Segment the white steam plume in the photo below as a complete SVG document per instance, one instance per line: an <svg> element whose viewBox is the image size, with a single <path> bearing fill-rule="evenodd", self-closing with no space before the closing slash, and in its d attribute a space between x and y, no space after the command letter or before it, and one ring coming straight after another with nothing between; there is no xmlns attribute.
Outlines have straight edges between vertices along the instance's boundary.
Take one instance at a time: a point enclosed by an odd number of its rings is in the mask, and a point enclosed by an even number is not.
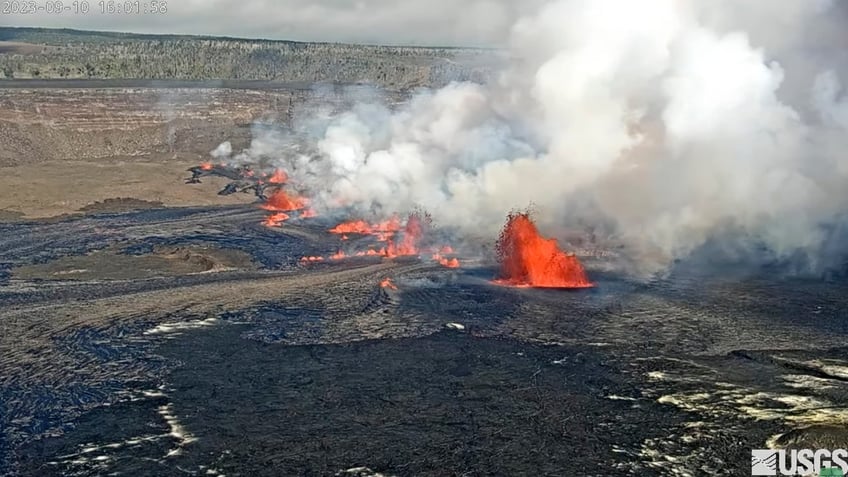
<svg viewBox="0 0 848 477"><path fill-rule="evenodd" d="M345 113L310 119L300 131L310 138L312 151L280 156L284 167L311 189L320 206L352 205L366 212L389 213L422 205L442 224L494 235L508 210L534 203L542 226L603 223L640 263L660 268L727 231L765 245L779 256L814 255L827 239L825 225L839 222L848 202L848 160L843 158L848 130L848 103L841 85L846 45L835 49L830 41L843 41L838 25L845 17L841 3L793 0L775 3L762 0L701 2L693 0L559 0L545 4L535 15L519 19L512 28L508 67L489 85L457 83L439 90L421 92L395 110L372 100L358 104ZM277 149L291 137L278 135L272 142ZM268 150L263 137L256 137L254 148Z"/></svg>

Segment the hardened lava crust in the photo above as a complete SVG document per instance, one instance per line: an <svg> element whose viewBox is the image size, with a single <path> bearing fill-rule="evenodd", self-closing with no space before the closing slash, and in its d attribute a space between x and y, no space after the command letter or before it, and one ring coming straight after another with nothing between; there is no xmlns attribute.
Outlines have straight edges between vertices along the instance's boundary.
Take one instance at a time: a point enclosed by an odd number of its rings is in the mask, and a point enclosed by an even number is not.
<svg viewBox="0 0 848 477"><path fill-rule="evenodd" d="M799 446L821 442L845 445L840 402L846 398L845 304L844 284L762 277L728 280L681 275L648 282L601 270L591 259L585 263L594 288L566 290L505 287L491 282L498 270L483 261L454 270L420 258L355 257L305 264L300 257L335 253L339 240L321 218L271 228L260 225L264 210L237 205L91 214L48 221L7 222L0 227L0 255L3 271L0 293L0 473L14 475L99 475L113 472L168 476L184 470L212 475L407 475L559 473L568 468L580 476L602 469L609 475L663 475L678 471L732 475L746 470L749 451L775 438Z"/></svg>

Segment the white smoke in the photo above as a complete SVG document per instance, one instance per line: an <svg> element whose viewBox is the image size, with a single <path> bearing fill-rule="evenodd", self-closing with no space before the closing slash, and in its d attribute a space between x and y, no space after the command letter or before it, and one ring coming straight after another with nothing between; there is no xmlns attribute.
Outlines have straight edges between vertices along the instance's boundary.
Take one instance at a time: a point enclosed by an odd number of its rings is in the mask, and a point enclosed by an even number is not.
<svg viewBox="0 0 848 477"><path fill-rule="evenodd" d="M842 16L841 6L825 1L748 2L679 0L556 0L545 5L534 15L519 19L512 28L508 67L489 85L457 83L436 91L423 91L396 110L375 101L361 103L341 114L313 118L304 129L313 149L279 158L295 178L305 183L323 207L354 206L364 214L403 211L420 204L442 224L494 235L509 210L534 204L541 227L566 224L611 224L610 233L644 264L662 267L728 230L754 243L762 243L779 256L813 254L827 238L823 225L838 222L848 199L848 162L842 156L848 132L848 103L841 86L844 45L836 50L823 39ZM292 137L282 136L271 143L276 147Z"/></svg>
<svg viewBox="0 0 848 477"><path fill-rule="evenodd" d="M229 160L233 150L232 145L230 141L225 141L217 146L215 149L210 152L210 154L213 158L224 161Z"/></svg>

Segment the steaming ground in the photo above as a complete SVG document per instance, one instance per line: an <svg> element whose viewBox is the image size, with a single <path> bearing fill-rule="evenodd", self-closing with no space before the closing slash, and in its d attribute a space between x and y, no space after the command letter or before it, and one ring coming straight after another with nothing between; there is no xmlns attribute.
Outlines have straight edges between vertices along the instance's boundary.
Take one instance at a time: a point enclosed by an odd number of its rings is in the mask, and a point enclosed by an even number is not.
<svg viewBox="0 0 848 477"><path fill-rule="evenodd" d="M604 259L588 260L587 268L597 288L577 291L516 289L490 284L494 269L484 261L453 271L416 259L354 259L302 267L299 257L334 253L340 240L325 231L332 223L320 218L272 229L258 225L265 213L252 206L235 205L98 214L50 221L8 223L0 226L4 280L0 294L0 475L99 475L115 472L137 475L373 475L515 474L738 475L748 471L749 449L772 445L848 446L843 405L848 394L848 351L846 347L845 283L786 279L764 274L744 279L695 276L681 271L665 280L636 281L609 271ZM117 260L137 265L138 273L106 274ZM389 276L398 290L379 286Z"/></svg>

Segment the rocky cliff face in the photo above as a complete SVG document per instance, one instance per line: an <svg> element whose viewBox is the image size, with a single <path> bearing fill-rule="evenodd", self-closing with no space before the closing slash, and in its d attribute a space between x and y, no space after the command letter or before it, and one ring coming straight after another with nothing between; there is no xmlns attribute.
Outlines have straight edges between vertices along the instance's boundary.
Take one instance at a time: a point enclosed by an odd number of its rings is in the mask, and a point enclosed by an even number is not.
<svg viewBox="0 0 848 477"><path fill-rule="evenodd" d="M264 90L195 88L117 88L28 89L0 89L0 166L17 165L55 160L87 160L119 156L142 156L153 154L186 152L205 155L224 140L248 141L250 123L261 118L283 123L290 120L292 110L312 101L316 93L311 90L269 89Z"/></svg>

